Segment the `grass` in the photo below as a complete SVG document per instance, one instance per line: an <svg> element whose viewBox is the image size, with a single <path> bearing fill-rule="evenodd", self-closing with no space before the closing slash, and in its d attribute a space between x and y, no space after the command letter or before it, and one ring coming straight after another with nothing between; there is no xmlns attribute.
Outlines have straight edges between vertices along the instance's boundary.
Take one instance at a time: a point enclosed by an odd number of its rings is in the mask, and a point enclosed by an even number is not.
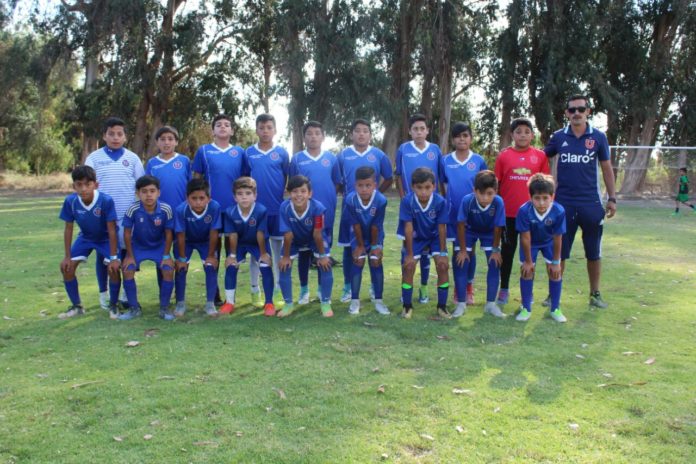
<svg viewBox="0 0 696 464"><path fill-rule="evenodd" d="M549 320L538 304L528 324L494 320L481 314L485 280L481 264L476 286L478 303L459 321L432 321L433 307L416 307L413 321L377 316L367 302L360 317L348 317L346 305L335 304L336 318L322 320L316 302L287 320L267 320L247 304L246 276L241 276L240 309L231 317L210 320L198 313L170 324L157 318L154 270L150 265L137 277L146 316L131 322L113 322L98 307L93 261L79 270L82 297L89 310L86 316L65 321L55 317L68 306L57 267L62 255L62 225L57 218L61 197L21 199L0 196L0 462L275 462L632 462L696 462L696 432L694 279L696 268L696 216L672 219L668 209L623 207L606 228L603 291L611 306L607 311L589 311L584 263L578 248L569 263L561 305L570 322L562 326ZM398 242L388 234L385 300L395 313L399 295ZM205 291L201 271L189 273L188 306L199 307ZM396 201L391 200L388 228L394 230ZM536 299L546 294L544 280L537 279ZM141 342L136 348L125 347L132 339Z"/></svg>

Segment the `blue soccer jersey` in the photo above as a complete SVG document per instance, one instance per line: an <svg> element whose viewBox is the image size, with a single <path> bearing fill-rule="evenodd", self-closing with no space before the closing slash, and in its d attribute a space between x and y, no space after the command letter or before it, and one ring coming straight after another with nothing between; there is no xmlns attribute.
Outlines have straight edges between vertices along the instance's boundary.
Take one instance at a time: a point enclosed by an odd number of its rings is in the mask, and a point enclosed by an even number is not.
<svg viewBox="0 0 696 464"><path fill-rule="evenodd" d="M362 233L363 241L365 245L379 245L383 244L384 238L384 222L387 204L387 199L381 192L375 190L369 202L365 205L355 191L347 196L345 202L350 219L351 228L350 235L352 244L355 240L354 225L359 225ZM377 227L379 232L377 243L372 243L372 236L371 229L373 226Z"/></svg>
<svg viewBox="0 0 696 464"><path fill-rule="evenodd" d="M403 144L399 147L395 156L395 174L401 178L404 194L411 193L411 178L413 171L420 167L425 167L431 169L435 176L436 182L436 188L440 175L439 169L440 167L440 159L442 156L439 146L426 141L426 146L421 150L417 148L414 142L410 141Z"/></svg>
<svg viewBox="0 0 696 464"><path fill-rule="evenodd" d="M359 152L352 146L343 150L338 156L338 161L342 178L345 186L345 196L354 191L355 183L355 173L358 168L365 166L372 167L375 171L375 180L378 186L381 178L388 179L393 179L393 172L391 162L384 152L375 147L370 146L362 153Z"/></svg>
<svg viewBox="0 0 696 464"><path fill-rule="evenodd" d="M464 161L460 161L453 152L443 157L440 164L440 180L447 185L446 194L451 207L450 218L450 224L454 224L457 220L457 215L461 202L465 195L471 194L474 190L474 180L477 173L488 168L485 161L479 154L470 151L468 156Z"/></svg>
<svg viewBox="0 0 696 464"><path fill-rule="evenodd" d="M294 206L290 200L286 200L281 204L279 216L279 226L281 235L290 232L293 234L293 247L297 248L308 247L314 248L314 243L313 232L315 228L315 224L319 224L323 223L326 209L322 203L313 198L310 197L307 208L300 216L295 210Z"/></svg>
<svg viewBox="0 0 696 464"><path fill-rule="evenodd" d="M413 239L420 241L430 241L438 238L439 224L447 224L449 220L449 208L447 200L437 193L433 193L425 208L421 205L415 193L411 192L401 200L399 215L399 222L397 230L397 237L405 240L404 231L405 222L412 222L413 226Z"/></svg>
<svg viewBox="0 0 696 464"><path fill-rule="evenodd" d="M187 243L208 243L211 230L222 230L222 218L220 205L215 200L211 200L200 215L195 213L191 208L188 203L181 203L175 210L175 219L174 232L177 233L185 232L185 239Z"/></svg>
<svg viewBox="0 0 696 464"><path fill-rule="evenodd" d="M297 153L293 156L290 166L290 176L301 174L309 178L312 184L312 197L319 202L326 208L324 222L325 228L328 234L332 234L337 202L336 187L343 183L341 176L337 158L330 152L326 151L316 157L312 157L306 150Z"/></svg>
<svg viewBox="0 0 696 464"><path fill-rule="evenodd" d="M563 235L566 231L565 210L560 204L554 201L545 214L541 215L536 211L531 201L527 201L519 210L516 220L516 228L518 232L530 232L531 236L531 245L535 248L541 248L546 247L552 244L554 235Z"/></svg>
<svg viewBox="0 0 696 464"><path fill-rule="evenodd" d="M474 193L471 193L463 197L457 212L457 222L464 222L466 225L467 232L473 232L479 235L492 235L496 227L505 227L506 223L504 204L502 198L497 195L493 199L492 203L484 208L479 204Z"/></svg>
<svg viewBox="0 0 696 464"><path fill-rule="evenodd" d="M59 217L63 221L72 223L76 222L80 229L79 235L85 239L94 242L106 241L109 239L107 226L107 222L118 220L113 199L108 195L95 190L93 199L90 205L85 205L80 197L75 193L68 195L65 199Z"/></svg>
<svg viewBox="0 0 696 464"><path fill-rule="evenodd" d="M165 242L165 229L174 230L174 216L172 208L168 204L157 201L154 211L151 213L147 212L141 202L137 201L131 205L124 216L123 221L123 225L124 229L132 229L131 238L132 247L139 250L148 250L163 249Z"/></svg>
<svg viewBox="0 0 696 464"><path fill-rule="evenodd" d="M267 208L268 215L276 216L283 200L283 196L289 171L289 156L287 152L283 147L275 146L269 150L264 152L256 144L247 148L244 156L245 170L257 183L257 201L262 204Z"/></svg>
<svg viewBox="0 0 696 464"><path fill-rule="evenodd" d="M258 246L257 232L262 232L264 235L264 240L268 237L267 224L267 210L264 205L257 202L251 208L250 212L246 216L242 214L241 210L238 205L231 206L225 210L223 218L223 227L225 234L230 234L235 233L238 237L238 245L247 245Z"/></svg>
<svg viewBox="0 0 696 464"><path fill-rule="evenodd" d="M175 209L183 202L186 201L186 187L188 182L191 178L191 164L188 157L180 154L175 154L173 157L167 160L162 159L159 155L150 159L147 163L145 169L145 173L160 179L160 201L169 205Z"/></svg>
<svg viewBox="0 0 696 464"><path fill-rule="evenodd" d="M548 158L558 155L557 168L557 186L555 200L564 205L573 206L581 206L591 204L601 203L600 174L599 162L609 160L610 154L607 138L604 133L594 128L588 123L584 134L576 138L569 125L555 132L551 137L544 150Z"/></svg>
<svg viewBox="0 0 696 464"><path fill-rule="evenodd" d="M214 144L207 144L200 147L197 151L195 155L192 167L193 171L202 175L209 182L211 197L217 201L223 210L235 204L233 192L233 182L242 175L244 150L238 146L230 146L224 149L218 147Z"/></svg>

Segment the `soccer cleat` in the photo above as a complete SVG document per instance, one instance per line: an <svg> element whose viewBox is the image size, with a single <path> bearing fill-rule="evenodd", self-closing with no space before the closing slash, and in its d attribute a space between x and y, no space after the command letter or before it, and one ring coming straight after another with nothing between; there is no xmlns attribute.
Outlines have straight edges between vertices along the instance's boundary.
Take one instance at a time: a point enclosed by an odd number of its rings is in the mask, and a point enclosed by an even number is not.
<svg viewBox="0 0 696 464"><path fill-rule="evenodd" d="M221 299L219 291L219 289L218 289L214 299L214 304L217 308L218 307L222 306L225 302Z"/></svg>
<svg viewBox="0 0 696 464"><path fill-rule="evenodd" d="M264 304L262 300L260 291L253 292L253 290L250 294L251 304L256 308L261 308L265 305Z"/></svg>
<svg viewBox="0 0 696 464"><path fill-rule="evenodd" d="M219 313L222 314L231 314L234 312L235 308L234 304L232 303L225 302L220 308Z"/></svg>
<svg viewBox="0 0 696 464"><path fill-rule="evenodd" d="M120 314L119 312L118 305L116 304L110 304L109 311L109 318L112 320L118 320Z"/></svg>
<svg viewBox="0 0 696 464"><path fill-rule="evenodd" d="M671 215L673 217L680 217L680 212L672 212Z"/></svg>
<svg viewBox="0 0 696 464"><path fill-rule="evenodd" d="M453 317L452 316L445 306L442 306L437 308L437 315L442 318L445 319L450 319Z"/></svg>
<svg viewBox="0 0 696 464"><path fill-rule="evenodd" d="M507 289L501 289L498 294L497 301L496 300L497 305L505 305L508 303L509 299L509 290Z"/></svg>
<svg viewBox="0 0 696 464"><path fill-rule="evenodd" d="M405 319L411 319L413 311L413 308L411 307L406 307L406 305L403 309L403 310L399 316Z"/></svg>
<svg viewBox="0 0 696 464"><path fill-rule="evenodd" d="M567 318L562 313L560 308L555 309L557 310L550 311L550 315L552 319L556 321L556 322L563 323L567 322Z"/></svg>
<svg viewBox="0 0 696 464"><path fill-rule="evenodd" d="M351 315L358 315L360 311L360 300L354 299L355 300L351 300L348 312Z"/></svg>
<svg viewBox="0 0 696 464"><path fill-rule="evenodd" d="M106 292L100 292L99 295L99 299L100 307L103 309L108 311L110 308L110 300L108 291L104 291Z"/></svg>
<svg viewBox="0 0 696 464"><path fill-rule="evenodd" d="M589 301L589 305L600 309L604 309L608 307L608 303L607 303L603 300L599 291L594 291L590 296Z"/></svg>
<svg viewBox="0 0 696 464"><path fill-rule="evenodd" d="M455 310L452 314L452 317L456 318L460 317L464 315L466 311L466 306L467 306L465 302L458 302L456 305Z"/></svg>
<svg viewBox="0 0 696 464"><path fill-rule="evenodd" d="M321 303L321 307L320 305L322 316L325 317L333 317L334 314L332 310L331 305L330 303Z"/></svg>
<svg viewBox="0 0 696 464"><path fill-rule="evenodd" d="M60 319L64 319L73 317L78 315L82 315L84 314L84 310L82 306L80 305L71 305L66 311L62 313L58 316Z"/></svg>
<svg viewBox="0 0 696 464"><path fill-rule="evenodd" d="M527 321L531 318L531 312L524 308L525 307L520 307L519 313L516 317L516 321L526 322Z"/></svg>
<svg viewBox="0 0 696 464"><path fill-rule="evenodd" d="M375 294L373 285L371 284L369 288L369 296L371 301L374 302L375 300Z"/></svg>
<svg viewBox="0 0 696 464"><path fill-rule="evenodd" d="M121 320L131 320L142 316L142 311L141 307L137 306L139 307L132 307L126 312L120 315L119 315L118 319Z"/></svg>
<svg viewBox="0 0 696 464"><path fill-rule="evenodd" d="M495 302L487 302L483 311L495 317L502 318L508 317Z"/></svg>
<svg viewBox="0 0 696 464"><path fill-rule="evenodd" d="M301 288L300 293L299 299L298 300L298 304L301 305L308 304L310 301L309 291L308 288Z"/></svg>
<svg viewBox="0 0 696 464"><path fill-rule="evenodd" d="M272 303L268 303L264 305L264 316L268 317L272 317L276 315L276 311L275 307Z"/></svg>
<svg viewBox="0 0 696 464"><path fill-rule="evenodd" d="M419 296L418 300L420 304L426 304L430 301L429 299L428 290L427 286L421 286L419 289Z"/></svg>
<svg viewBox="0 0 696 464"><path fill-rule="evenodd" d="M161 308L159 313L159 317L164 320L167 321L173 321L175 318L174 314L167 308Z"/></svg>
<svg viewBox="0 0 696 464"><path fill-rule="evenodd" d="M346 288L344 287L342 294L340 298L340 302L345 303L350 302L352 298L352 293L350 288Z"/></svg>
<svg viewBox="0 0 696 464"><path fill-rule="evenodd" d="M185 301L177 301L175 306L174 315L177 317L182 317L185 313L187 308L186 307Z"/></svg>
<svg viewBox="0 0 696 464"><path fill-rule="evenodd" d="M547 295L547 296L541 304L544 307L550 307L551 305L551 299L550 295Z"/></svg>
<svg viewBox="0 0 696 464"><path fill-rule="evenodd" d="M208 316L215 317L218 315L218 311L212 301L208 301L205 303L204 310L205 312Z"/></svg>
<svg viewBox="0 0 696 464"><path fill-rule="evenodd" d="M375 309L379 314L384 315L389 315L391 314L387 306L384 304L382 300L374 300L374 305Z"/></svg>
<svg viewBox="0 0 696 464"><path fill-rule="evenodd" d="M469 283L467 284L466 295L466 304L469 306L474 305L474 290L473 283Z"/></svg>
<svg viewBox="0 0 696 464"><path fill-rule="evenodd" d="M277 312L276 316L280 318L282 318L290 316L294 311L294 305L291 303L285 303L285 305L281 310Z"/></svg>

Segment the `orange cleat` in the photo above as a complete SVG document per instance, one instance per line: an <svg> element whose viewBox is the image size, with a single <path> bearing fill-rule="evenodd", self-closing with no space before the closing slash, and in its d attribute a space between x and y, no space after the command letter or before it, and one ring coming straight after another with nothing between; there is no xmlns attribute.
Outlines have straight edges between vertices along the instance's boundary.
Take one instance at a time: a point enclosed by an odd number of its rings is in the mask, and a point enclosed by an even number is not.
<svg viewBox="0 0 696 464"><path fill-rule="evenodd" d="M271 317L275 316L276 314L276 310L273 303L266 303L264 307L264 316Z"/></svg>
<svg viewBox="0 0 696 464"><path fill-rule="evenodd" d="M226 302L220 307L219 313L222 314L231 314L233 313L235 309L234 304Z"/></svg>

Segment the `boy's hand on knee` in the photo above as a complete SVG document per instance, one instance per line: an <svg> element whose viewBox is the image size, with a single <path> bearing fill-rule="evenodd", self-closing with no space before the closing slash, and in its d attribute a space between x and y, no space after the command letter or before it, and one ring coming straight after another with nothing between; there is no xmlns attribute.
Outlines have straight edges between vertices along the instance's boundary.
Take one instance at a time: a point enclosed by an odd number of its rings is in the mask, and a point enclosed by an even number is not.
<svg viewBox="0 0 696 464"><path fill-rule="evenodd" d="M502 265L502 260L501 253L499 252L492 252L489 259L489 262L494 262L498 268Z"/></svg>
<svg viewBox="0 0 696 464"><path fill-rule="evenodd" d="M408 255L404 257L404 262L403 264L405 268L415 268L416 262L416 260L413 255Z"/></svg>
<svg viewBox="0 0 696 464"><path fill-rule="evenodd" d="M370 257L369 261L371 266L374 267L378 267L382 264L383 254L383 250L381 249L375 249L370 252Z"/></svg>
<svg viewBox="0 0 696 464"><path fill-rule="evenodd" d="M162 270L174 270L175 266L174 261L170 258L166 259L163 259L160 266Z"/></svg>
<svg viewBox="0 0 696 464"><path fill-rule="evenodd" d="M456 258L456 262L459 267L463 266L465 262L470 260L469 254L466 250L466 249L462 249L457 252Z"/></svg>
<svg viewBox="0 0 696 464"><path fill-rule="evenodd" d="M238 267L239 265L237 261L236 256L228 256L225 261L225 267L233 266Z"/></svg>
<svg viewBox="0 0 696 464"><path fill-rule="evenodd" d="M208 266L212 266L213 268L217 269L219 262L217 258L213 256L208 256L205 261L204 265Z"/></svg>
<svg viewBox="0 0 696 464"><path fill-rule="evenodd" d="M125 270L129 270L129 266L130 267L135 265L135 261L133 257L129 255L127 255L124 259L122 263L122 269Z"/></svg>
<svg viewBox="0 0 696 464"><path fill-rule="evenodd" d="M279 270L284 272L285 271L290 268L292 263L290 258L286 256L282 256L279 262Z"/></svg>
<svg viewBox="0 0 696 464"><path fill-rule="evenodd" d="M112 275L117 274L119 271L121 267L121 261L116 259L117 260L111 260L108 265L108 272Z"/></svg>
<svg viewBox="0 0 696 464"><path fill-rule="evenodd" d="M325 271L329 271L331 268L331 263L329 257L322 257L324 258L320 258L317 260L317 264L321 270Z"/></svg>
<svg viewBox="0 0 696 464"><path fill-rule="evenodd" d="M534 272L534 264L535 263L526 261L522 263L521 268L521 272L522 278L526 279L530 279L533 278Z"/></svg>
<svg viewBox="0 0 696 464"><path fill-rule="evenodd" d="M177 272L184 271L188 269L188 262L177 261L175 264L175 267Z"/></svg>
<svg viewBox="0 0 696 464"><path fill-rule="evenodd" d="M265 253L260 256L259 261L269 266L271 265L272 261L271 256L267 253Z"/></svg>
<svg viewBox="0 0 696 464"><path fill-rule="evenodd" d="M446 272L448 271L449 265L448 260L446 256L436 256L435 259L436 269L439 273Z"/></svg>
<svg viewBox="0 0 696 464"><path fill-rule="evenodd" d="M560 280L561 276L561 268L560 264L551 264L547 266L550 279L556 281L556 280Z"/></svg>
<svg viewBox="0 0 696 464"><path fill-rule="evenodd" d="M71 259L71 258L66 257L61 261L60 265L60 269L62 273L69 273L72 271L73 267L73 263Z"/></svg>
<svg viewBox="0 0 696 464"><path fill-rule="evenodd" d="M366 251L364 247L365 246L360 246L358 245L353 251L352 256L353 260L357 265L357 262L365 256Z"/></svg>

